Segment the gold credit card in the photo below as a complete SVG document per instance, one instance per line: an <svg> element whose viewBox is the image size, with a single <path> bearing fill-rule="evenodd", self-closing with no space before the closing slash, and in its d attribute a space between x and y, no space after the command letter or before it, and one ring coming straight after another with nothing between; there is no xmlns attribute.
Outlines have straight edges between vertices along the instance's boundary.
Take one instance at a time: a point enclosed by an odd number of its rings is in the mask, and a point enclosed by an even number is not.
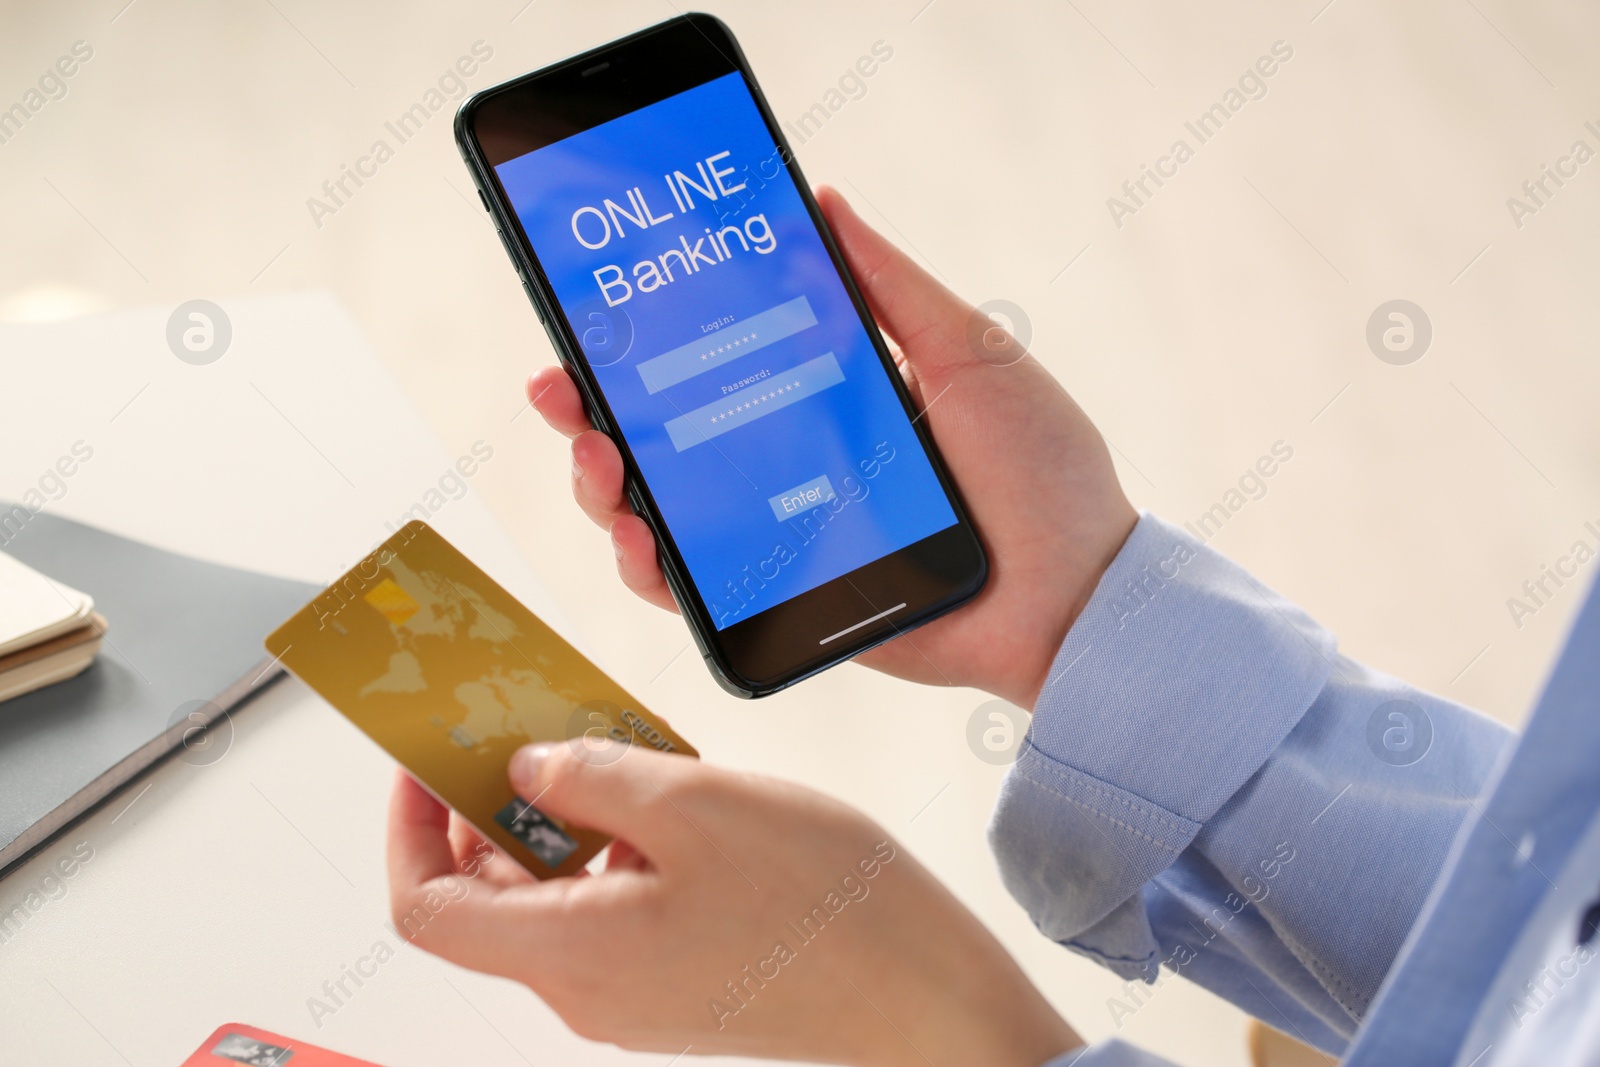
<svg viewBox="0 0 1600 1067"><path fill-rule="evenodd" d="M695 756L696 750L423 522L413 520L265 639L266 649L406 768L417 780L540 879L575 874L611 840L607 836L547 815L513 792L507 778L507 764L514 750L529 742L602 738Z"/></svg>

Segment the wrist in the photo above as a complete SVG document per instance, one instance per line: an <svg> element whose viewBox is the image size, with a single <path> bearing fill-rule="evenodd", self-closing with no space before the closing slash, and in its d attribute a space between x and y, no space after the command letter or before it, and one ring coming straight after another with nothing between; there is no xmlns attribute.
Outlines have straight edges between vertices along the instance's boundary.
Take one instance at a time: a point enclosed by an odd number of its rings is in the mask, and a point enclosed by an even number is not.
<svg viewBox="0 0 1600 1067"><path fill-rule="evenodd" d="M1061 1054L1086 1043L1024 978L1016 985L995 982L993 974L973 974L974 985L957 1004L948 987L897 1015L892 1007L884 1004L873 1041L858 1063L863 1067L926 1067L930 1063L960 1063L965 1067L1040 1067ZM898 1025L886 1024L892 1018Z"/></svg>
<svg viewBox="0 0 1600 1067"><path fill-rule="evenodd" d="M1043 689L1049 680L1058 654L1075 624L1090 604L1105 575L1120 554L1140 522L1140 515L1124 500L1121 507L1091 534L1078 538L1076 551L1063 562L1062 573L1040 583L1039 593L1048 599L1030 659L1029 668L1020 673L1020 683L1014 678L988 691L1032 712Z"/></svg>
<svg viewBox="0 0 1600 1067"><path fill-rule="evenodd" d="M929 1062L977 1067L1039 1067L1061 1053L1084 1044L992 934L941 885L919 869L916 889L899 900L906 916L914 916L897 939L897 948L851 976L851 996L859 1003L860 1054L851 1061L865 1067L928 1067Z"/></svg>

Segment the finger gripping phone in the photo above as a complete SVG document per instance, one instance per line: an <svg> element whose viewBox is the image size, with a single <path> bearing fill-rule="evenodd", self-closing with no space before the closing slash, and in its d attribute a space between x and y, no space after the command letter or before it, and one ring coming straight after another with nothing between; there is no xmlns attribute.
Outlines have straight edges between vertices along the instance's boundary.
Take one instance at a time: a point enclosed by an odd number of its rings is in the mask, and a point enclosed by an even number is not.
<svg viewBox="0 0 1600 1067"><path fill-rule="evenodd" d="M732 33L713 16L691 13L474 95L456 117L457 142L555 350L580 386L591 422L615 441L623 457L628 501L653 530L667 581L713 673L724 687L743 697L769 694L936 617L978 594L987 574L986 559L970 521Z"/></svg>

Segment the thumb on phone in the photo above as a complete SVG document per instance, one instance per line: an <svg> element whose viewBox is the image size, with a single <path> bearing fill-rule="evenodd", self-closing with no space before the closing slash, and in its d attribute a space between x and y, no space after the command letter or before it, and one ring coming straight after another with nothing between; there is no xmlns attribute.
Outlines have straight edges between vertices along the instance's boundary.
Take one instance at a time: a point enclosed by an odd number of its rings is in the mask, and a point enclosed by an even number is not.
<svg viewBox="0 0 1600 1067"><path fill-rule="evenodd" d="M815 197L878 325L901 349L914 374L922 378L937 377L962 365L979 362L967 343L967 328L974 309L861 219L840 192L830 186L818 186Z"/></svg>

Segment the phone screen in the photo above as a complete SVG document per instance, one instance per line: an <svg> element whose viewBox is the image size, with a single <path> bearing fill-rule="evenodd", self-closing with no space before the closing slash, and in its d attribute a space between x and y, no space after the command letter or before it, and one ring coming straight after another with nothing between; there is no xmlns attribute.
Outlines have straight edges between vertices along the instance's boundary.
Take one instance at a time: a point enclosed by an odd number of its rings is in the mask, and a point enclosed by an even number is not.
<svg viewBox="0 0 1600 1067"><path fill-rule="evenodd" d="M495 170L718 631L953 526L958 519L742 76L735 71L495 166Z"/></svg>

